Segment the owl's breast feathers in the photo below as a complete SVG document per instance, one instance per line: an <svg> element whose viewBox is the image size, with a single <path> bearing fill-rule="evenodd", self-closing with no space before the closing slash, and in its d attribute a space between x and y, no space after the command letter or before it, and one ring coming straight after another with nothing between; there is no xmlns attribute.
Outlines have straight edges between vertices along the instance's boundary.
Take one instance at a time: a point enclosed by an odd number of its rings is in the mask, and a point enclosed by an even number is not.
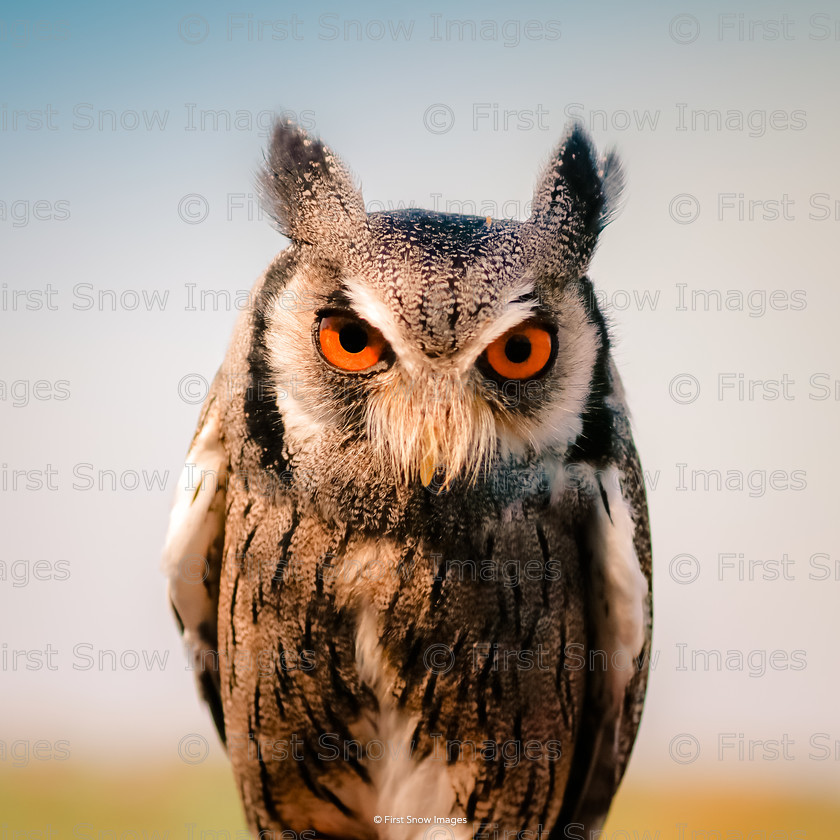
<svg viewBox="0 0 840 840"><path fill-rule="evenodd" d="M582 462L560 464L556 484L505 504L468 506L453 493L449 530L422 526L418 507L408 528L392 527L388 533L366 530L361 514L352 523L323 516L315 494L295 489L294 455L284 448L272 465L258 439L247 434L251 391L230 387L220 371L187 458L183 492L173 513L167 550L171 597L195 659L200 687L225 738L253 829L310 828L332 835L373 837L372 815L398 813L464 817L469 822L453 829L460 838L491 826L549 828L576 823L590 830L600 825L628 759L644 695L650 634L649 547L643 485L617 388L607 396L615 434L614 461L600 470ZM204 557L201 574L190 577L189 555ZM448 498L425 493L432 504L444 509Z"/></svg>

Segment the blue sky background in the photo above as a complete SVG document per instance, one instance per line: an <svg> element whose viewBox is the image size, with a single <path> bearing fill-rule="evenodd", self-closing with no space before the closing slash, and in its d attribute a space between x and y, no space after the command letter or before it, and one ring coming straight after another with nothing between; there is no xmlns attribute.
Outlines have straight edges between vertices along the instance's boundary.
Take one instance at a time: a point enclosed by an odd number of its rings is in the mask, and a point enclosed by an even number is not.
<svg viewBox="0 0 840 840"><path fill-rule="evenodd" d="M605 234L590 275L607 302L645 468L660 478L649 488L656 564L654 646L661 651L631 772L686 784L713 777L837 788L840 764L810 758L809 738L822 733L840 740L836 710L840 593L836 432L840 391L823 400L816 384L840 380L836 311L840 186L835 147L840 121L836 104L840 8L786 4L694 4L432 3L346 4L3 4L0 8L0 245L2 249L2 492L6 578L0 581L0 635L8 650L58 648L57 670L4 667L0 738L69 738L78 759L107 760L115 742L129 743L144 760L171 756L185 732L213 732L196 698L165 603L158 559L178 470L199 409L179 398L179 381L191 373L211 378L225 351L236 309L189 311L186 283L198 290L246 291L285 242L257 213L252 179L266 141L267 112L290 110L325 138L357 174L370 207L409 205L443 208L453 200L526 210L536 175L572 113L582 118L600 148L617 146L629 172L624 212ZM779 650L806 668L678 670L678 645L751 654ZM164 670L79 671L71 649L80 642L98 649L169 651ZM715 755L716 738L729 731L757 739L795 738L795 761L742 761ZM718 578L720 552L768 563L789 556L793 580ZM741 471L757 490L680 490L679 463L690 469ZM81 490L73 468L85 475L113 469L129 487L135 474L169 471L160 490ZM740 311L682 311L677 287L743 295ZM715 389L726 375L768 382L791 378L790 398L767 399L771 386L755 386L753 400ZM19 560L68 563L69 579L14 583L10 569ZM434 27L455 19L496 22L497 38L433 39ZM47 471L56 469L58 490L11 488L11 470ZM675 764L668 745L683 732L704 745L699 761ZM674 378L687 374L700 386L696 399L672 398ZM200 127L200 111L238 117L240 128ZM20 381L47 380L52 399L24 397ZM83 308L108 289L122 300L117 311ZM132 309L142 292L167 296L162 307ZM515 110L507 129L473 115ZM830 580L813 580L813 556L826 554ZM771 472L785 472L784 482L802 489L770 489ZM718 111L725 127L708 129L701 111ZM686 568L700 570L692 583L677 580ZM696 567L672 565L681 554L696 559ZM409 37L386 34L400 19Z"/></svg>

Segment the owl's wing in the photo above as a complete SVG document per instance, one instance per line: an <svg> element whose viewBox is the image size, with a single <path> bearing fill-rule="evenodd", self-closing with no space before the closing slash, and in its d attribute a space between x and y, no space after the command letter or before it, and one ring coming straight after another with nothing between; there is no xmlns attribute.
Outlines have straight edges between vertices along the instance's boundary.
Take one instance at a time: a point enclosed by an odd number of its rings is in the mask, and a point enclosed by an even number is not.
<svg viewBox="0 0 840 840"><path fill-rule="evenodd" d="M614 391L607 403L612 413L613 455L609 468L599 471L597 480L599 493L590 512L583 550L590 569L588 604L591 643L586 702L558 827L575 824L580 836L588 839L603 826L608 810L626 768L639 725L647 683L652 632L652 556L644 477L632 437L620 380L613 367L611 375Z"/></svg>
<svg viewBox="0 0 840 840"><path fill-rule="evenodd" d="M229 472L229 462L221 438L221 405L218 375L203 407L178 485L164 548L163 563L168 580L168 595L191 658L200 694L209 706L217 729L224 743L225 733L220 691L217 634L217 620L224 535L226 488Z"/></svg>

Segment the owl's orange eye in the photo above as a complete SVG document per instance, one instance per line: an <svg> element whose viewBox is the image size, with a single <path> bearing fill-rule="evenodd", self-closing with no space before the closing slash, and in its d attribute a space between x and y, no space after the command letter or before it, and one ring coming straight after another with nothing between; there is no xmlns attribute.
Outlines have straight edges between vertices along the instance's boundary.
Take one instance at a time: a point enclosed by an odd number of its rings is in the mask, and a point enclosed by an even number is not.
<svg viewBox="0 0 840 840"><path fill-rule="evenodd" d="M485 351L486 361L495 373L506 380L521 380L533 378L543 372L548 367L554 352L554 335L539 323L527 322L513 328L492 342Z"/></svg>
<svg viewBox="0 0 840 840"><path fill-rule="evenodd" d="M382 359L388 345L381 333L375 328L361 320L349 315L330 315L322 318L319 325L318 336L321 351L328 362L342 370L354 372L361 372L370 368Z"/></svg>

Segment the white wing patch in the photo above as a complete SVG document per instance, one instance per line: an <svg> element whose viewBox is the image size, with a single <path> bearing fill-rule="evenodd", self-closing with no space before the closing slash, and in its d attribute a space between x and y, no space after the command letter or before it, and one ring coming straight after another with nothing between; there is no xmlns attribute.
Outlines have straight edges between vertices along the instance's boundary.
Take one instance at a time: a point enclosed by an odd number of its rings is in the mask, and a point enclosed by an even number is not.
<svg viewBox="0 0 840 840"><path fill-rule="evenodd" d="M634 660L642 652L649 609L648 583L640 567L633 540L635 528L629 506L622 496L617 467L611 467L597 480L602 493L602 504L596 503L588 534L592 560L590 575L590 606L594 620L596 651L605 654L608 665L606 684L606 698L612 706L621 703L628 683L636 671Z"/></svg>
<svg viewBox="0 0 840 840"><path fill-rule="evenodd" d="M225 486L227 461L220 437L220 412L217 404L211 404L204 422L192 444L177 486L176 496L170 519L163 556L163 566L168 579L169 596L184 626L184 640L195 656L199 656L207 645L207 629L215 636L218 604L218 583L220 575L220 552L214 550L224 533L225 504Z"/></svg>

